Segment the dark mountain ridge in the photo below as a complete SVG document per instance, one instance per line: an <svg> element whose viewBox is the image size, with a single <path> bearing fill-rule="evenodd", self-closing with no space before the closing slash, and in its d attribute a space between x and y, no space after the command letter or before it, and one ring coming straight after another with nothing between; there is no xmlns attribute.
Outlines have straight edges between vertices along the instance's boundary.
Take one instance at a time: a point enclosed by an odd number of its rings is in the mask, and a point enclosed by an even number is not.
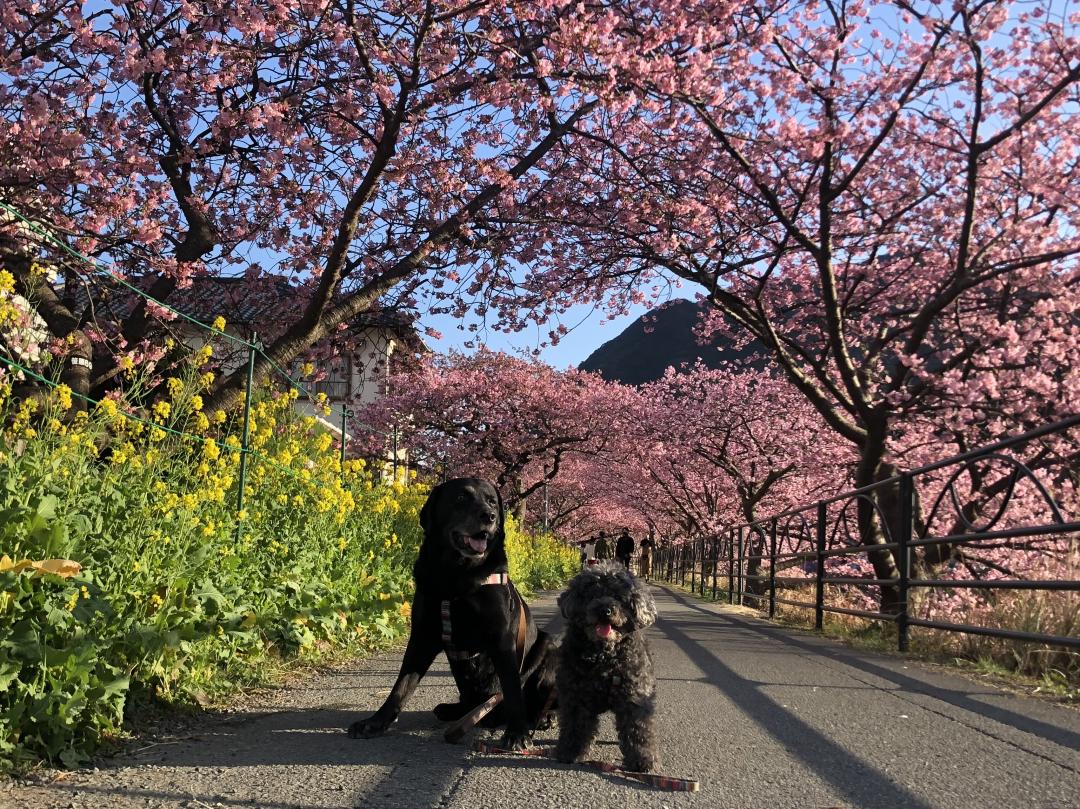
<svg viewBox="0 0 1080 809"><path fill-rule="evenodd" d="M736 350L727 339L718 338L707 344L699 344L693 332L701 313L709 303L676 299L642 316L616 337L600 346L579 365L581 370L599 373L604 379L634 385L641 385L661 378L668 367L680 368L700 360L707 367L716 368L733 361L745 361L756 353L752 345L742 350Z"/></svg>

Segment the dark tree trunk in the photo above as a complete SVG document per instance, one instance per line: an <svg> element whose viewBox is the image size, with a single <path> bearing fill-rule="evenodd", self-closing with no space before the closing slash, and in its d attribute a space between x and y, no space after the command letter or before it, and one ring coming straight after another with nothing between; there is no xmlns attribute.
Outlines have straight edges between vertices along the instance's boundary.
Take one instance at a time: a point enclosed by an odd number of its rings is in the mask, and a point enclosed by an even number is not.
<svg viewBox="0 0 1080 809"><path fill-rule="evenodd" d="M875 491L867 498L860 498L857 504L859 536L862 544L868 548L867 554L877 579L898 579L899 575L895 554L888 548L874 550L874 546L889 542L892 534L891 528L899 524L900 512L897 491L882 498L880 491ZM894 467L885 462L887 418L882 415L868 426L866 443L860 449L860 459L856 474L856 488L862 488L890 476ZM895 585L881 586L880 606L881 612L888 613L898 611L900 604L899 588ZM877 504L876 510L870 501Z"/></svg>

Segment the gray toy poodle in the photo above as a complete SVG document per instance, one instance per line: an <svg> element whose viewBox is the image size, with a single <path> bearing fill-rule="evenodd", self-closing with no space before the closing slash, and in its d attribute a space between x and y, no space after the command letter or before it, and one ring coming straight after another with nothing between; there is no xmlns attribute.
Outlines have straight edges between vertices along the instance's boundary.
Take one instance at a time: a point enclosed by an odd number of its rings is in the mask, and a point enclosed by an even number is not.
<svg viewBox="0 0 1080 809"><path fill-rule="evenodd" d="M641 772L655 771L659 765L653 722L656 706L656 684L651 657L642 631L656 620L656 607L647 589L618 562L605 562L585 569L570 582L558 602L567 624L559 656L556 678L559 706L559 737L554 756L565 763L584 759L598 729L600 715L609 710L613 712L625 769Z"/></svg>

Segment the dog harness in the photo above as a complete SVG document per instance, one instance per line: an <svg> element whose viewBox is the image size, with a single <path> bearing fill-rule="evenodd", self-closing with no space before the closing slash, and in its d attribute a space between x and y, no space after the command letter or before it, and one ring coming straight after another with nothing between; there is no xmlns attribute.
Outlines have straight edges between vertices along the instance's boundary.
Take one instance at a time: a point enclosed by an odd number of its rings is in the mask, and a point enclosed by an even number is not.
<svg viewBox="0 0 1080 809"><path fill-rule="evenodd" d="M504 694L498 693L491 696L448 728L443 736L448 742L455 743L461 739L467 731L473 727L502 701ZM442 600L440 607L442 630L441 638L444 650L449 660L467 660L477 657L481 652L470 652L458 649L452 644L452 624L450 612L451 600ZM515 647L517 655L518 671L522 670L525 650L526 620L524 602L519 593L518 598L518 622ZM510 585L509 573L492 573L481 582L481 586L492 585ZM551 695L545 708L550 707Z"/></svg>
<svg viewBox="0 0 1080 809"><path fill-rule="evenodd" d="M444 650L449 660L466 660L474 658L481 653L457 649L452 643L451 600L443 600L440 607L442 627L441 637ZM524 606L519 597L519 616L516 641L516 649L518 657L518 668L520 672L524 654L525 626ZM481 582L481 586L494 585L510 585L509 573L502 572L490 574Z"/></svg>

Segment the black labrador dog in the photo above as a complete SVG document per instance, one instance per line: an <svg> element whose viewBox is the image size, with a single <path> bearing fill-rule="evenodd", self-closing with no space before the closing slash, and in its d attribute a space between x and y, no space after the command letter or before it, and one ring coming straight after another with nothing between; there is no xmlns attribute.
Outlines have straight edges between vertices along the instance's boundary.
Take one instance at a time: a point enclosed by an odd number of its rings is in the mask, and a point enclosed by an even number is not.
<svg viewBox="0 0 1080 809"><path fill-rule="evenodd" d="M414 569L415 593L412 605L412 626L399 675L389 697L375 714L352 723L348 731L351 738L369 738L382 734L398 717L404 705L440 651L446 651L461 700L436 706L436 716L445 722L458 719L501 691L503 701L484 721L485 726L507 725L502 747L521 750L542 716L552 707L555 663L550 635L538 629L522 598L508 578L502 499L493 484L477 478L455 478L434 487L419 516L424 536Z"/></svg>

